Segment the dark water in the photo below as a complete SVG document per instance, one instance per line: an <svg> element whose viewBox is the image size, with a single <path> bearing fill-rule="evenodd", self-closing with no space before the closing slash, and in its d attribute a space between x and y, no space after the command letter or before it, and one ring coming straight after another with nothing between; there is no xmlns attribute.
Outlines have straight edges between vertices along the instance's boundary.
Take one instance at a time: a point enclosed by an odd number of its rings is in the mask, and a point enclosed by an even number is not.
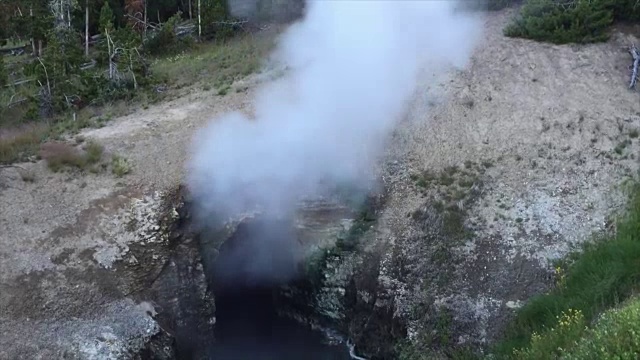
<svg viewBox="0 0 640 360"><path fill-rule="evenodd" d="M272 299L272 290L268 288L258 288L246 289L218 294L216 300L216 308L217 318L215 334L216 342L211 348L209 353L211 359L224 359L234 360L238 359L273 360L346 360L350 358L347 348L343 345L327 345L324 334L310 329L294 321L277 316Z"/></svg>
<svg viewBox="0 0 640 360"><path fill-rule="evenodd" d="M213 267L213 280L216 305L215 343L207 350L209 359L232 360L350 360L348 349L344 344L336 345L329 345L324 334L313 330L293 320L280 317L276 313L276 305L274 301L274 290L280 285L290 281L298 265L295 260L297 251L295 237L290 224L265 221L259 221L239 226L235 234L222 246Z"/></svg>

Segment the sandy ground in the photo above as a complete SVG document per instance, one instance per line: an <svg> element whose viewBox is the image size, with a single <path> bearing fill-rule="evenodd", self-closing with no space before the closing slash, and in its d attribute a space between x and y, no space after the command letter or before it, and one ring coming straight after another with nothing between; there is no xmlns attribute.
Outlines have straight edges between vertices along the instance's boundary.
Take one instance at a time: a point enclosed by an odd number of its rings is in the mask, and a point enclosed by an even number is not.
<svg viewBox="0 0 640 360"><path fill-rule="evenodd" d="M465 161L493 163L482 173L482 195L468 206L475 236L463 244L455 244L455 256L463 258L447 291L440 293L439 303L457 308L460 315L471 314L479 326L467 334L486 337L490 323L502 316L504 309L541 289L535 281L521 286L513 276L514 267L526 267L534 277L544 275L536 269L548 269L549 260L564 255L572 245L607 227L607 217L623 205L624 198L617 185L637 171L638 140L628 135L640 126L640 94L627 90L629 56L621 47L629 43L621 34L606 44L583 46L555 46L502 37L502 29L511 11L489 14L485 37L466 70L453 73L440 83L424 82L419 90L409 118L398 128L390 155L394 170L386 176L392 194L389 205L381 220L381 237L414 256L425 255L424 251L416 251L416 227L406 215L426 205L409 176L424 170L439 171L450 165L462 166ZM115 119L104 128L86 130L82 135L103 144L107 152L122 155L132 163L132 173L119 180L110 173L95 174L51 173L42 161L20 165L35 174L35 182L24 182L16 168L0 169L0 350L0 355L9 355L26 331L45 332L60 325L62 315L84 320L99 309L117 309L104 312L105 324L129 317L135 330L148 331L143 313L121 293L110 293L104 286L114 274L109 269L132 240L116 221L140 201L154 202L154 193L180 183L191 136L210 119L230 110L248 110L254 92L252 88L222 97L198 89L176 99ZM395 291L408 295L396 297L398 310L403 313L421 292L414 291L418 278L397 279L391 274L382 274L383 282ZM618 155L613 149L625 140L632 140ZM75 281L84 283L76 293L71 288ZM82 274L100 272L96 277Z"/></svg>

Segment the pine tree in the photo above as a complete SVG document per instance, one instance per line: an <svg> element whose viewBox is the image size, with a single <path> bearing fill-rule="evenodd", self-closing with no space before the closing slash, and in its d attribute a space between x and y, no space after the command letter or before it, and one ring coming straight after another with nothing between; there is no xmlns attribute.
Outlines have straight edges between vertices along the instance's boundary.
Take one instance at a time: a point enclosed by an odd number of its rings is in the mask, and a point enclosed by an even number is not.
<svg viewBox="0 0 640 360"><path fill-rule="evenodd" d="M28 8L28 16L25 22L25 30L28 36L31 40L34 53L36 56L40 56L48 34L53 27L53 16L49 10L48 5L44 0L30 0L25 2L25 7Z"/></svg>
<svg viewBox="0 0 640 360"><path fill-rule="evenodd" d="M518 20L506 27L505 32L507 36L527 38L540 41L546 41L560 44L572 42L583 43L603 41L608 38L607 30L612 23L614 18L611 3L607 0L577 0L568 4L553 0L529 0L522 8Z"/></svg>
<svg viewBox="0 0 640 360"><path fill-rule="evenodd" d="M201 10L202 24L202 35L209 37L214 37L217 39L221 39L229 37L233 33L234 29L229 23L232 21L226 0L202 0Z"/></svg>
<svg viewBox="0 0 640 360"><path fill-rule="evenodd" d="M115 17L113 11L112 11L108 1L104 1L104 3L101 8L100 12L99 23L100 33L104 35L106 33L112 33L115 27L114 24Z"/></svg>

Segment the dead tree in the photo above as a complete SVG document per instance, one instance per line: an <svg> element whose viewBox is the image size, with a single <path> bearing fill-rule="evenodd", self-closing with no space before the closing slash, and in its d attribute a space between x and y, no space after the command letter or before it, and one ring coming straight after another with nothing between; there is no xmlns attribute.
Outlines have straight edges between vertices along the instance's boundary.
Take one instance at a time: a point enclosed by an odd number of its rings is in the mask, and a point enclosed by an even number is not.
<svg viewBox="0 0 640 360"><path fill-rule="evenodd" d="M629 51L633 59L632 70L632 71L629 89L635 89L637 83L638 77L638 68L640 64L640 53L636 47L634 43L629 49Z"/></svg>

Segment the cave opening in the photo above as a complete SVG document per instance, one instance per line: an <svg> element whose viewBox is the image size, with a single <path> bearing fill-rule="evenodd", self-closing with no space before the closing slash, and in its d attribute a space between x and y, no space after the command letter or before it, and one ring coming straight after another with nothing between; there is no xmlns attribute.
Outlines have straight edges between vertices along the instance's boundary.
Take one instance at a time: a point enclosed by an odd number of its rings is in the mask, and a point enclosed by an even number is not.
<svg viewBox="0 0 640 360"><path fill-rule="evenodd" d="M215 359L298 360L304 358L308 360L345 360L351 358L345 345L328 343L324 334L294 320L278 315L279 304L277 294L281 287L300 278L302 253L293 224L287 221L268 219L254 219L240 224L232 236L223 243L209 271L210 281L215 297L216 313L215 340L208 350L208 358Z"/></svg>

